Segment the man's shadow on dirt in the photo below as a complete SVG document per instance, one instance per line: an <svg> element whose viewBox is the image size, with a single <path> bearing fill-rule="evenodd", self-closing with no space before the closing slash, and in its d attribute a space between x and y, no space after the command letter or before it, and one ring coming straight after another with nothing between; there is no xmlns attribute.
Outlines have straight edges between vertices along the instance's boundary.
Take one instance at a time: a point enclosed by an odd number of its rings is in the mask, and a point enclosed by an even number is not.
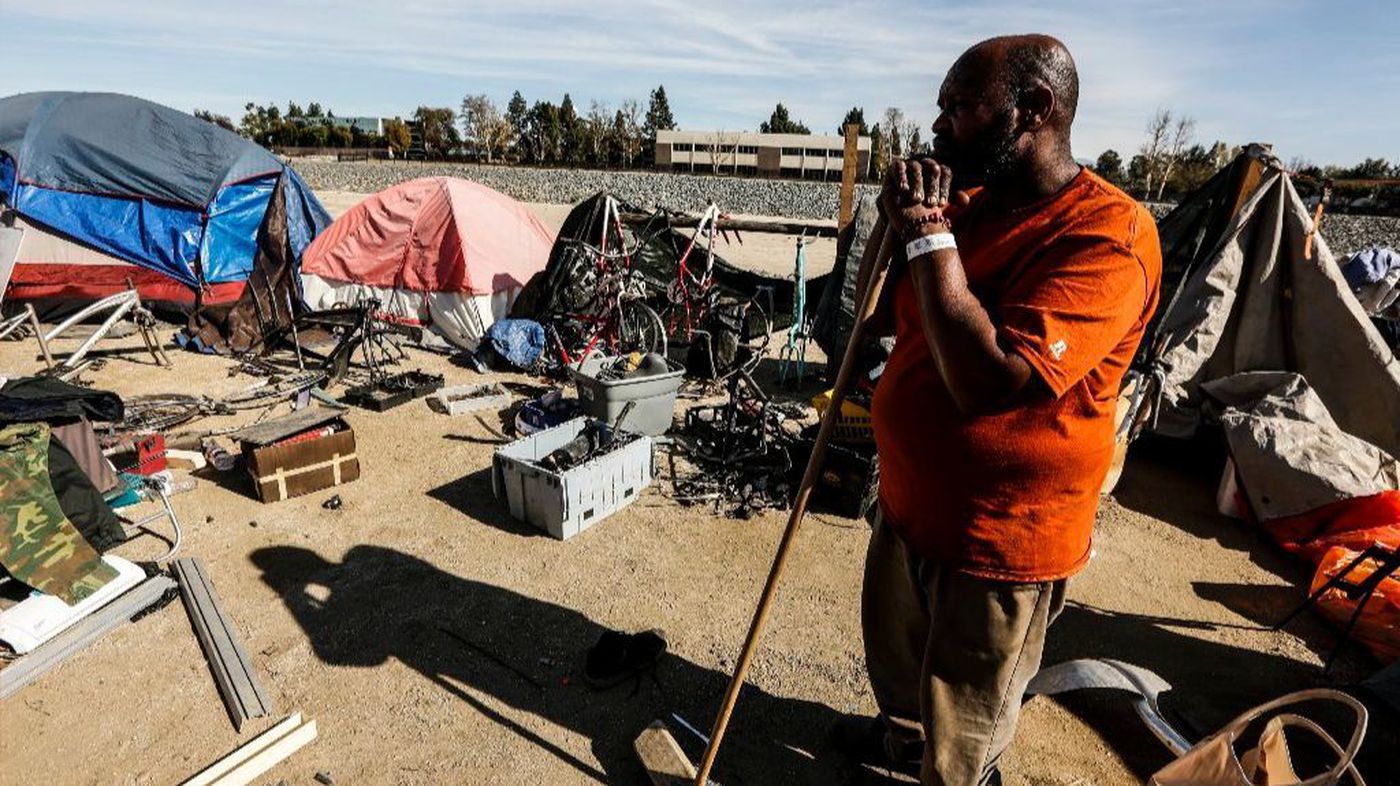
<svg viewBox="0 0 1400 786"><path fill-rule="evenodd" d="M668 653L654 674L598 692L585 686L582 674L583 655L605 629L579 612L492 585L447 573L420 559L389 548L361 544L349 550L341 562L332 562L305 548L285 546L257 549L250 558L304 629L318 658L331 665L375 667L392 658L403 662L464 703L577 770L583 777L605 783L647 783L632 746L635 736L654 719L663 719L694 762L704 747L670 718L676 711L707 734L729 676ZM861 783L870 774L851 768L832 754L825 738L837 714L822 704L778 697L749 685L742 694L714 774L722 783ZM517 722L521 713L534 714L589 738L600 769ZM488 695L520 712L503 714L453 683Z"/></svg>

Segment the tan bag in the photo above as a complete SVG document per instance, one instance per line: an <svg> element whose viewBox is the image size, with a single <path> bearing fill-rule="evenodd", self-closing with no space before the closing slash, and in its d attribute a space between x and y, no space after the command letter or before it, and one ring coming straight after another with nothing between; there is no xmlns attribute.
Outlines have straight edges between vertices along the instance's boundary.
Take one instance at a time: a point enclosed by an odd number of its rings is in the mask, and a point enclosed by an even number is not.
<svg viewBox="0 0 1400 786"><path fill-rule="evenodd" d="M1314 689L1289 694L1249 710L1157 772L1150 781L1150 786L1331 786L1339 782L1344 774L1350 774L1357 786L1365 785L1353 762L1366 730L1368 714L1364 706L1353 697L1336 690ZM1237 757L1234 745L1250 723L1273 713L1283 707L1318 700L1338 702L1352 709L1356 715L1356 724L1349 743L1345 749L1313 721L1292 713L1277 713L1267 721L1257 746ZM1301 781L1294 771L1284 733L1287 727L1303 728L1323 740L1340 758L1330 771Z"/></svg>

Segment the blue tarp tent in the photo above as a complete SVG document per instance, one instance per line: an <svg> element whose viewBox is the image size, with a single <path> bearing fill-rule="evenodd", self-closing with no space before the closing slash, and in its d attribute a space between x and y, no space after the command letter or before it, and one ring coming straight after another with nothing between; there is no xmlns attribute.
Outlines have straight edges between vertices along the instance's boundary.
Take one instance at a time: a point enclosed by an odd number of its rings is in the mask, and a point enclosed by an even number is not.
<svg viewBox="0 0 1400 786"><path fill-rule="evenodd" d="M285 174L288 239L297 258L318 232L330 224L329 216L300 178L267 150L231 132L182 112L134 97L109 93L39 92L0 98L0 201L9 211L7 222L27 230L6 299L91 300L135 284L146 300L192 302L199 290L206 305L236 301L252 268L258 229L278 180Z"/></svg>

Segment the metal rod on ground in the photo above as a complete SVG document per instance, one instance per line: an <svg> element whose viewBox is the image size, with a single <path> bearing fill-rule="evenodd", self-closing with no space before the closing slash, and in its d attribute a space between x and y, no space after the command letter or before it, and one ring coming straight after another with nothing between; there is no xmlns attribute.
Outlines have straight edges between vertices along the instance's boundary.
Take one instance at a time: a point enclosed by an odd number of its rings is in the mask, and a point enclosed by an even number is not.
<svg viewBox="0 0 1400 786"><path fill-rule="evenodd" d="M826 223L806 222L780 222L745 219L719 218L712 223L716 231L731 230L742 232L749 232L783 234L800 234L805 231L809 235L820 237L836 237L837 227ZM674 229L693 228L707 222L705 216L674 214L669 216L669 226ZM622 223L628 225L644 225L652 220L652 214L636 213L620 213L619 218Z"/></svg>
<svg viewBox="0 0 1400 786"><path fill-rule="evenodd" d="M857 313L831 395L831 401L825 412L803 477L795 498L790 516L757 606L743 647L717 717L695 781L696 786L705 786L754 654L792 544L803 520L812 491L824 461L831 436L852 378L864 327L878 302L887 269L886 262L893 249L894 232L888 232L885 218L881 215L876 221L860 265L858 280L866 282L859 292Z"/></svg>
<svg viewBox="0 0 1400 786"><path fill-rule="evenodd" d="M289 323L293 341L298 368L301 372L305 370L305 366L299 339L299 335L293 306L290 295L290 291L285 291L284 293L289 311Z"/></svg>

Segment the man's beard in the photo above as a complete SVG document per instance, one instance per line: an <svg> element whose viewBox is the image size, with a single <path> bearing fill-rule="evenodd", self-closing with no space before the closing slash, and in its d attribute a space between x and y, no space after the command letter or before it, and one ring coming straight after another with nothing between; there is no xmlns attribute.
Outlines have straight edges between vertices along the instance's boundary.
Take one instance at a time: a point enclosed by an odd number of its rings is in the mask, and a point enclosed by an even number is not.
<svg viewBox="0 0 1400 786"><path fill-rule="evenodd" d="M1000 119L999 123L969 146L954 148L951 154L943 157L950 159L942 162L952 169L954 177L954 188L960 190L978 186L995 185L1016 169L1019 158L1016 147L1017 136L1009 113Z"/></svg>

